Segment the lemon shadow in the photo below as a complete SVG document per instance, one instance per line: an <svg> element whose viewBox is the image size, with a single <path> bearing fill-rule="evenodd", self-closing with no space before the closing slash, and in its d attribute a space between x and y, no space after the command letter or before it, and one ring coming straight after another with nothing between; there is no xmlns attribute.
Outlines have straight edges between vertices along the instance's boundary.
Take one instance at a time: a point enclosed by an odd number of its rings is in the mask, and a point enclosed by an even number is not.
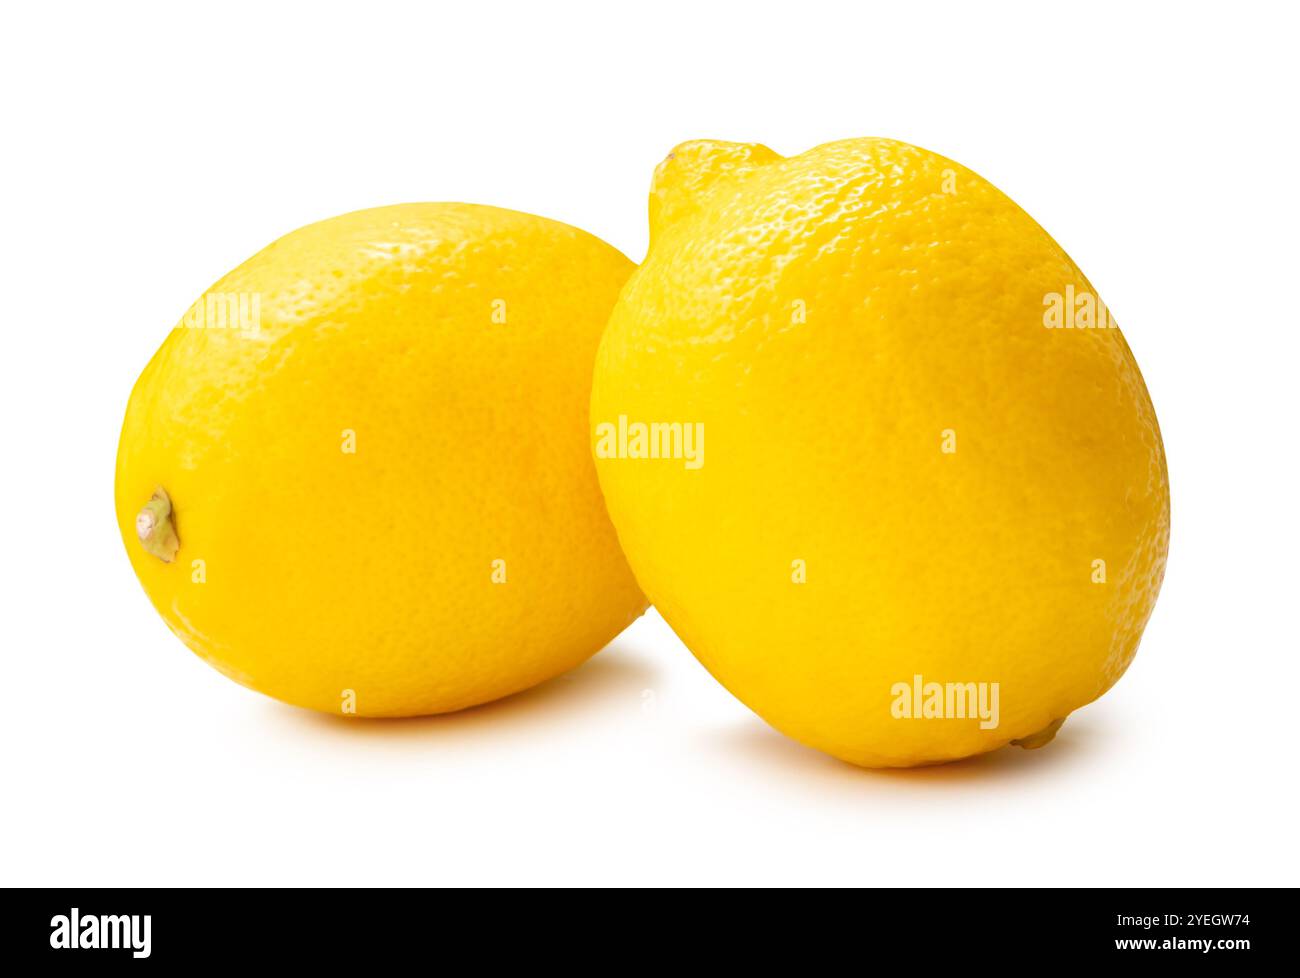
<svg viewBox="0 0 1300 978"><path fill-rule="evenodd" d="M719 753L732 755L739 761L811 788L913 788L921 790L942 790L949 787L1056 779L1063 772L1104 762L1106 754L1119 748L1106 727L1077 710L1048 745L1030 751L1012 744L987 753L945 763L908 768L864 768L853 765L796 742L754 717L711 734L711 746Z"/></svg>
<svg viewBox="0 0 1300 978"><path fill-rule="evenodd" d="M595 713L640 709L642 690L655 687L659 673L636 648L617 639L585 663L561 675L530 688L495 701L449 713L405 718L364 718L328 714L277 703L268 704L269 721L276 725L308 732L315 738L335 738L349 741L426 742L433 738L472 736L475 742L523 737L565 725L590 721Z"/></svg>

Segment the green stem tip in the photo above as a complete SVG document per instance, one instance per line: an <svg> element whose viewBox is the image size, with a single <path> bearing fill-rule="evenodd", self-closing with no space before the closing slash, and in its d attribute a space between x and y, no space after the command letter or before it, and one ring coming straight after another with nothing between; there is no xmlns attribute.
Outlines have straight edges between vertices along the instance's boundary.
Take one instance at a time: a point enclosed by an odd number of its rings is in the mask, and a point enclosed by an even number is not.
<svg viewBox="0 0 1300 978"><path fill-rule="evenodd" d="M137 534L145 550L166 563L172 562L179 548L179 541L172 522L172 508L168 494L163 488L158 487L149 501L141 510L136 518L136 528Z"/></svg>
<svg viewBox="0 0 1300 978"><path fill-rule="evenodd" d="M1029 736L1011 741L1012 744L1027 749L1039 749L1051 741L1064 723L1066 718L1062 717L1054 720L1046 727Z"/></svg>

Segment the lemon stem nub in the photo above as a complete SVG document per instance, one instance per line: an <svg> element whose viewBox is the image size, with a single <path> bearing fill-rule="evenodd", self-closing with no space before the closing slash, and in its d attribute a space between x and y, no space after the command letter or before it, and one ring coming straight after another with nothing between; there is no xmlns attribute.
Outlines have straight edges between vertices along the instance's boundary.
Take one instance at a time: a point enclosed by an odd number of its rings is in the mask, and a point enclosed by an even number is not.
<svg viewBox="0 0 1300 978"><path fill-rule="evenodd" d="M136 528L137 534L145 550L149 553L165 562L170 563L174 559L179 548L179 541L171 519L172 507L168 496L164 489L158 487L149 501L141 510L136 518Z"/></svg>
<svg viewBox="0 0 1300 978"><path fill-rule="evenodd" d="M1036 749L1044 746L1051 741L1064 723L1066 718L1062 717L1054 720L1042 730L1023 738L1012 740L1011 743L1026 749Z"/></svg>

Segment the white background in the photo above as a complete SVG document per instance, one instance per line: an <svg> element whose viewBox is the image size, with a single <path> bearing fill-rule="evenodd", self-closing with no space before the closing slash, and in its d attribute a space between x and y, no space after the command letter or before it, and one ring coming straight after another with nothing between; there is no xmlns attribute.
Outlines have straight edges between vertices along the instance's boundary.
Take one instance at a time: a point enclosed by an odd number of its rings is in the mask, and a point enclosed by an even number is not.
<svg viewBox="0 0 1300 978"><path fill-rule="evenodd" d="M1186 4L756 4L432 5L220 4L5 4L0 29L3 273L3 682L0 699L0 884L1297 884L1295 743L1300 690L1296 628L1297 185L1295 29L1282 6L1234 3L1211 15ZM675 143L698 136L763 142L786 154L860 134L899 137L960 160L1008 192L1061 242L1104 295L1141 364L1164 430L1173 496L1173 541L1166 584L1134 666L1104 699L1073 715L1053 745L908 773L855 770L782 738L725 693L652 613L586 666L533 692L459 715L402 722L346 723L284 706L232 684L181 647L151 609L124 556L113 514L114 456L121 417L136 374L192 300L227 270L298 225L358 208L407 200L466 200L529 210L592 230L638 261L646 246L645 197L652 168Z"/></svg>

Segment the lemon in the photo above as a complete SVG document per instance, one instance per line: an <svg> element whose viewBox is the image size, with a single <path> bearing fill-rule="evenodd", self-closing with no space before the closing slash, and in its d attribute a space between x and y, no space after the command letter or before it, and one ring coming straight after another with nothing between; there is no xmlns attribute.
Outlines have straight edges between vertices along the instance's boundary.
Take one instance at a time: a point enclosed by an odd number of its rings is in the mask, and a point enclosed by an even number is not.
<svg viewBox="0 0 1300 978"><path fill-rule="evenodd" d="M586 415L595 350L609 311L633 265L616 250L584 232L540 217L489 207L458 204L410 204L360 211L305 227L279 240L221 279L174 329L138 379L126 411L116 469L116 514L131 562L157 611L184 643L228 677L283 701L337 714L399 716L456 710L522 690L583 662L643 611L644 604L604 510L586 438Z"/></svg>
<svg viewBox="0 0 1300 978"><path fill-rule="evenodd" d="M644 592L714 677L772 725L805 744L863 766L908 766L960 758L1016 742L1031 747L1046 743L1068 714L1103 694L1129 666L1157 596L1166 561L1170 520L1166 465L1156 417L1134 358L1092 286L1060 247L1014 203L975 173L932 152L887 139L853 139L785 159L763 146L701 141L680 145L656 170L650 202L651 244L646 260L624 287L597 356L592 403L593 446L600 482L621 542Z"/></svg>

